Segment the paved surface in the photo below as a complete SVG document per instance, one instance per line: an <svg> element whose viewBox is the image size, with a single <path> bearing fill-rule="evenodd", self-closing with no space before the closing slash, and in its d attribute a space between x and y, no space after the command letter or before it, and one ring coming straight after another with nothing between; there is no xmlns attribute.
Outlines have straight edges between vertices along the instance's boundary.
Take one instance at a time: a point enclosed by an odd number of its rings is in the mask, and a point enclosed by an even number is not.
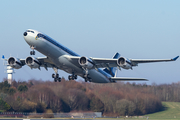
<svg viewBox="0 0 180 120"><path fill-rule="evenodd" d="M97 119L80 119L72 118L74 119L69 119L63 118L65 119L61 118L63 119L56 119L58 118L52 119L47 119L49 118L45 119L40 119L42 118L36 119L19 119L13 118L15 119L10 119L0 118L0 120L99 120ZM101 118L101 120L102 120L102 119Z"/></svg>
<svg viewBox="0 0 180 120"><path fill-rule="evenodd" d="M49 118L45 119L40 119L42 118L36 119L20 119L16 118L12 119L13 118L10 119L6 118L8 119L4 118L0 118L0 120L125 120L123 118L119 119L121 118L117 119L119 118L101 118L97 119L99 118L93 119L82 119L74 118L70 119L66 118L62 118L58 119L59 118L50 119L52 118L48 119ZM126 120L128 120L127 118ZM143 120L142 118L141 120Z"/></svg>
<svg viewBox="0 0 180 120"><path fill-rule="evenodd" d="M13 118L15 119L10 119L6 118L8 119L4 118L0 118L0 120L95 120L95 119L75 119L77 118L70 119L66 118L62 119L64 118L59 119L57 118L52 119L50 118L51 119L46 118L48 119L40 119L42 118L36 119L21 119ZM96 120L99 120L97 118ZM101 120L102 120L102 119L101 118Z"/></svg>

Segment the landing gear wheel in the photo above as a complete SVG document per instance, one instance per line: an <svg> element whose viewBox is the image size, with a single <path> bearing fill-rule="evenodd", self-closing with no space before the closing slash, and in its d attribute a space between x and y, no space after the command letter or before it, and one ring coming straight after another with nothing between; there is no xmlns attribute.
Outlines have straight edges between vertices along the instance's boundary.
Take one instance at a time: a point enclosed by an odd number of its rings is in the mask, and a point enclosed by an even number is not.
<svg viewBox="0 0 180 120"><path fill-rule="evenodd" d="M55 74L52 74L52 78L55 78Z"/></svg>
<svg viewBox="0 0 180 120"><path fill-rule="evenodd" d="M56 74L52 74L52 78L54 78L54 82L58 82L57 81L61 82L61 77L60 79L59 74L54 75Z"/></svg>
<svg viewBox="0 0 180 120"><path fill-rule="evenodd" d="M89 75L90 74L84 74L83 79L84 77L85 82L90 81L88 82L92 82L92 80Z"/></svg>
<svg viewBox="0 0 180 120"><path fill-rule="evenodd" d="M69 81L70 80L74 80L77 79L77 75L74 75L74 72L73 74L68 76Z"/></svg>
<svg viewBox="0 0 180 120"><path fill-rule="evenodd" d="M56 78L59 78L59 74L56 74Z"/></svg>
<svg viewBox="0 0 180 120"><path fill-rule="evenodd" d="M74 75L74 79L77 79L77 75Z"/></svg>
<svg viewBox="0 0 180 120"><path fill-rule="evenodd" d="M77 79L77 75L69 75L68 78L69 80L73 80Z"/></svg>
<svg viewBox="0 0 180 120"><path fill-rule="evenodd" d="M35 55L35 51L30 51L30 55Z"/></svg>
<svg viewBox="0 0 180 120"><path fill-rule="evenodd" d="M68 77L69 80L72 80L72 76L70 74Z"/></svg>
<svg viewBox="0 0 180 120"><path fill-rule="evenodd" d="M58 81L61 82L61 78L58 78Z"/></svg>

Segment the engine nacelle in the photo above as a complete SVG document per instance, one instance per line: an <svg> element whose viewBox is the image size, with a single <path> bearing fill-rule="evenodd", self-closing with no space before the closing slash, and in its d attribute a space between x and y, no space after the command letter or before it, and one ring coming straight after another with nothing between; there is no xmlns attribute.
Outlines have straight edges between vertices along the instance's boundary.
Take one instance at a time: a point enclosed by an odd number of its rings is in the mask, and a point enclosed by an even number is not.
<svg viewBox="0 0 180 120"><path fill-rule="evenodd" d="M8 60L8 64L13 68L18 69L22 67L22 64L20 60L16 58L12 57L11 56Z"/></svg>
<svg viewBox="0 0 180 120"><path fill-rule="evenodd" d="M30 56L31 57L27 57L25 61L26 65L28 65L31 69L34 68L40 68L40 64L41 65L39 61L35 58Z"/></svg>
<svg viewBox="0 0 180 120"><path fill-rule="evenodd" d="M83 67L90 69L93 67L93 64L88 61L88 58L84 57L81 57L78 62L79 62L79 64Z"/></svg>
<svg viewBox="0 0 180 120"><path fill-rule="evenodd" d="M123 57L120 57L117 61L118 66L123 68L124 69L132 69L132 66L131 61Z"/></svg>

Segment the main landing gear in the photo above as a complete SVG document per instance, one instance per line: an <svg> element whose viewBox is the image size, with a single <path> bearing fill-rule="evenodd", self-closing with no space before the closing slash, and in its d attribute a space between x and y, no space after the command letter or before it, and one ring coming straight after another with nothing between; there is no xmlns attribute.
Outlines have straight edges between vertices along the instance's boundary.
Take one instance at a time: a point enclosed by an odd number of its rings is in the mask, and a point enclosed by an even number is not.
<svg viewBox="0 0 180 120"><path fill-rule="evenodd" d="M83 78L84 78L85 82L89 82L87 81L92 82L92 80L89 76L89 74L85 74Z"/></svg>
<svg viewBox="0 0 180 120"><path fill-rule="evenodd" d="M77 75L71 74L73 75L69 75L68 78L69 80L73 80L77 79Z"/></svg>
<svg viewBox="0 0 180 120"><path fill-rule="evenodd" d="M33 46L29 47L33 50L31 52L30 50L30 55L35 55L35 50L34 52L35 47Z"/></svg>
<svg viewBox="0 0 180 120"><path fill-rule="evenodd" d="M59 74L52 74L52 78L54 78L54 82L58 82L56 81L61 82L61 77L60 79Z"/></svg>
<svg viewBox="0 0 180 120"><path fill-rule="evenodd" d="M89 82L87 81L92 82L92 80L88 73L88 69L87 68L83 68L85 73L84 73L83 77L85 81L85 82Z"/></svg>
<svg viewBox="0 0 180 120"><path fill-rule="evenodd" d="M54 78L54 82L58 82L56 81L61 82L61 77L59 77L58 70L58 68L54 66L53 69L54 70L56 74L52 74L52 78ZM76 76L73 72L73 74L68 76L69 81L70 80L74 80L77 79L77 74Z"/></svg>
<svg viewBox="0 0 180 120"><path fill-rule="evenodd" d="M58 70L56 67L53 67L53 71L54 70L56 74L52 74L52 78L54 78L54 82L58 82L56 81L61 82L61 77L59 77Z"/></svg>

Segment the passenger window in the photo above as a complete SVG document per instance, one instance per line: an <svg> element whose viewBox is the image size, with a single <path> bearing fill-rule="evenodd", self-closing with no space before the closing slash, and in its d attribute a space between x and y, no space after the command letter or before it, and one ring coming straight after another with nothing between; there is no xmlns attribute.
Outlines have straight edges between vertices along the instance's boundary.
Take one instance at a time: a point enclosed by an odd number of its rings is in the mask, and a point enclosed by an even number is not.
<svg viewBox="0 0 180 120"><path fill-rule="evenodd" d="M42 34L38 34L37 37L39 38L44 36Z"/></svg>

